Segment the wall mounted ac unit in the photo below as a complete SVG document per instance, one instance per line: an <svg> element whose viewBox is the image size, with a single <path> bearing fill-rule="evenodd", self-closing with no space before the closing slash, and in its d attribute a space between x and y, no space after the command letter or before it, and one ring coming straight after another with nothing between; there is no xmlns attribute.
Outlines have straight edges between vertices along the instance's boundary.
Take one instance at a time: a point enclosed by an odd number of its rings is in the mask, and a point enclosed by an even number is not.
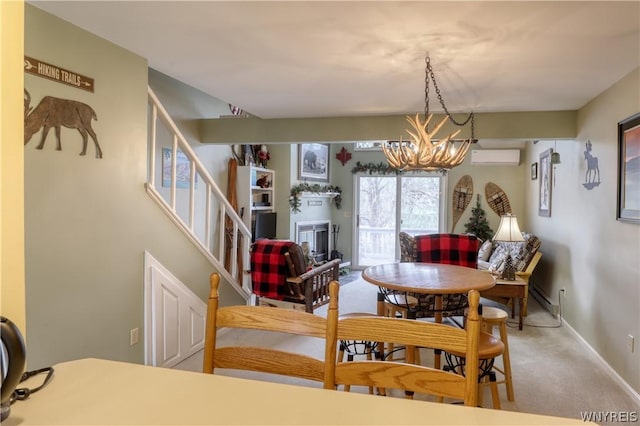
<svg viewBox="0 0 640 426"><path fill-rule="evenodd" d="M492 149L486 150L471 150L471 164L476 165L519 165L520 157L520 150L516 149Z"/></svg>

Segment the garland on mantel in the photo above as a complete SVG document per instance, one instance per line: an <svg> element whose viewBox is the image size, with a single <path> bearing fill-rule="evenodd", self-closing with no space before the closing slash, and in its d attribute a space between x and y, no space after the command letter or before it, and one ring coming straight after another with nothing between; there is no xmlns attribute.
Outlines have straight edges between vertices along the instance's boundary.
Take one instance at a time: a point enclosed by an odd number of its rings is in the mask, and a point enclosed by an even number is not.
<svg viewBox="0 0 640 426"><path fill-rule="evenodd" d="M300 197L303 192L310 192L315 194L328 193L338 193L334 198L336 208L340 209L341 205L341 194L342 190L338 186L314 184L302 183L292 187L290 193L289 202L291 209L294 213L299 213L301 204Z"/></svg>
<svg viewBox="0 0 640 426"><path fill-rule="evenodd" d="M376 173L381 174L399 174L403 172L391 166L387 163L381 162L377 164L371 163L363 164L358 161L352 170L353 174L360 172L367 172L370 174Z"/></svg>

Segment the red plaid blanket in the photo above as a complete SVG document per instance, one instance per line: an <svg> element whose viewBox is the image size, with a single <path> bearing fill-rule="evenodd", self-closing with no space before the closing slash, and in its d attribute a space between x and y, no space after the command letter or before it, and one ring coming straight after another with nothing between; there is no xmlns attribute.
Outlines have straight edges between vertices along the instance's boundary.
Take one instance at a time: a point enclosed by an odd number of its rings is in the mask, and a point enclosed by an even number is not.
<svg viewBox="0 0 640 426"><path fill-rule="evenodd" d="M459 265L477 269L477 257L479 246L479 240L474 236L451 234L429 234L415 236L417 252L416 262L425 262Z"/></svg>
<svg viewBox="0 0 640 426"><path fill-rule="evenodd" d="M251 274L253 291L256 295L281 300L287 295L286 282L288 268L284 254L288 251L291 246L296 243L291 241L273 240L262 239L255 242L251 252Z"/></svg>

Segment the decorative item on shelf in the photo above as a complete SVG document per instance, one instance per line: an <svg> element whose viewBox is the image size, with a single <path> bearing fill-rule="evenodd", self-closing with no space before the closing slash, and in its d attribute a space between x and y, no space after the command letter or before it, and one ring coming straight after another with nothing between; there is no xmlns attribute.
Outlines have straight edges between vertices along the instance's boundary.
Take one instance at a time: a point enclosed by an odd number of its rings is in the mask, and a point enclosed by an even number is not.
<svg viewBox="0 0 640 426"><path fill-rule="evenodd" d="M476 142L474 138L474 115L472 111L465 120L461 122L456 121L448 110L442 97L431 65L430 58L427 52L425 59L425 108L424 112L425 122L421 122L419 113L416 114L415 119L407 116L407 120L412 126L413 130L406 130L412 139L405 141L389 141L382 144L383 151L390 165L400 170L446 171L461 164L464 160L471 143ZM429 111L429 83L431 79L439 101L446 115L430 132L428 126L433 116ZM460 129L439 140L435 138L436 133L449 121L460 128L471 122L471 139L459 140L453 139L459 134Z"/></svg>
<svg viewBox="0 0 640 426"><path fill-rule="evenodd" d="M508 214L501 216L499 227L492 241L513 242L519 242L524 241L524 239L518 225L516 216L511 214ZM508 251L501 278L510 281L515 281L515 270L510 250Z"/></svg>
<svg viewBox="0 0 640 426"><path fill-rule="evenodd" d="M241 144L239 145L231 145L231 150L233 155L237 160L239 166L247 166L255 164L254 159L252 146L247 144Z"/></svg>
<svg viewBox="0 0 640 426"><path fill-rule="evenodd" d="M592 149L592 145L589 139L586 144L586 149L584 152L585 159L587 162L587 170L585 176L585 182L583 185L586 189L590 190L597 186L599 186L600 182L600 177L598 163L598 157L594 157L591 153Z"/></svg>
<svg viewBox="0 0 640 426"><path fill-rule="evenodd" d="M305 182L291 187L289 201L292 212L296 213L300 212L301 201L300 200L302 193L307 192L315 194L331 194L333 197L333 201L337 209L340 209L341 205L341 194L342 190L336 186L315 184L311 185Z"/></svg>
<svg viewBox="0 0 640 426"><path fill-rule="evenodd" d="M267 168L267 161L270 160L270 155L269 153L266 145L261 145L258 150L256 155L258 164L260 167Z"/></svg>
<svg viewBox="0 0 640 426"><path fill-rule="evenodd" d="M271 181L269 181L269 175L265 174L266 175L262 175L256 182L256 186L260 187L261 188L267 188L271 187Z"/></svg>
<svg viewBox="0 0 640 426"><path fill-rule="evenodd" d="M464 175L458 182L454 188L452 199L452 212L453 218L452 233L454 233L455 226L468 206L471 200L471 196L473 195L473 181L471 175Z"/></svg>
<svg viewBox="0 0 640 426"><path fill-rule="evenodd" d="M482 209L480 201L480 194L476 194L477 196L476 206L471 211L471 216L469 220L465 225L465 231L474 235L483 241L490 239L493 235L493 231L489 225L484 209Z"/></svg>
<svg viewBox="0 0 640 426"><path fill-rule="evenodd" d="M243 109L240 108L231 104L229 104L229 109L233 116L240 117L246 117L248 116Z"/></svg>
<svg viewBox="0 0 640 426"><path fill-rule="evenodd" d="M368 172L368 174L378 173L379 174L390 174L392 173L397 175L401 173L401 171L391 166L387 163L382 162L375 164L370 162L370 163L363 164L358 161L352 169L353 174L361 172Z"/></svg>
<svg viewBox="0 0 640 426"><path fill-rule="evenodd" d="M336 159L338 159L341 163L344 166L347 162L351 160L352 156L352 154L343 146L340 151L336 154Z"/></svg>

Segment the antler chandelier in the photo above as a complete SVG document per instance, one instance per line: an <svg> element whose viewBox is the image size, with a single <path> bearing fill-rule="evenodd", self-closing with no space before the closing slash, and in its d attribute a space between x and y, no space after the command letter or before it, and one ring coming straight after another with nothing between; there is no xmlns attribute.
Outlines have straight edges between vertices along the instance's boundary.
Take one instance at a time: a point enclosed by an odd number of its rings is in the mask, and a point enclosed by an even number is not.
<svg viewBox="0 0 640 426"><path fill-rule="evenodd" d="M413 129L406 130L411 140L389 141L382 144L383 150L389 164L396 169L404 170L444 171L460 165L463 161L471 143L475 142L474 135L474 112L470 113L466 120L459 122L454 119L446 107L436 82L435 76L431 66L429 54L425 58L425 121L421 122L419 113L413 118L407 115L407 120L411 125ZM429 80L432 81L440 103L445 113L445 117L429 132L428 126L433 117L429 112ZM456 131L441 139L435 138L436 134L449 120L457 126L462 127L471 121L471 139L463 140L454 140L461 129Z"/></svg>

